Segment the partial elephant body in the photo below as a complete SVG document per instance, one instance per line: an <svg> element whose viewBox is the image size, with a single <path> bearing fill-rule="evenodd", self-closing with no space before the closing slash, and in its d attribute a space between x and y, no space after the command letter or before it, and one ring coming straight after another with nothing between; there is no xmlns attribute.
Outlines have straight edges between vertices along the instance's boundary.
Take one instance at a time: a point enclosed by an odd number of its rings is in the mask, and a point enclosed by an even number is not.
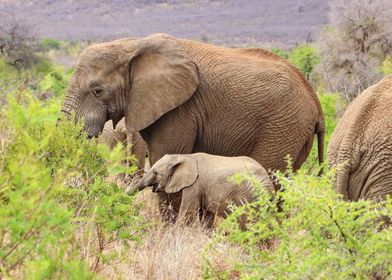
<svg viewBox="0 0 392 280"><path fill-rule="evenodd" d="M268 191L269 195L273 195L275 190L267 172L259 163L248 157L228 157L216 156L203 153L196 153L187 155L166 155L155 163L139 183L135 186L135 190L139 190L149 185L153 186L153 190L163 192L167 194L174 194L181 193L181 205L179 209L179 219L189 222L193 222L201 211L207 211L215 214L215 221L225 218L230 212L229 205L241 205L255 200L254 187L251 183L250 179L245 177L241 183L237 184L231 177L237 174L256 177Z"/></svg>
<svg viewBox="0 0 392 280"><path fill-rule="evenodd" d="M350 104L332 135L328 148L328 158L331 166L337 166L337 171L336 188L338 193L343 195L345 199L356 201L360 199L370 199L376 201L385 198L386 195L392 195L392 109L392 75L389 75L379 82L367 89L362 93Z"/></svg>
<svg viewBox="0 0 392 280"><path fill-rule="evenodd" d="M115 125L124 115L127 132L139 131L148 146L150 164L152 165L166 154L187 154L197 152L226 156L247 156L253 158L266 168L274 170L283 170L287 169L286 156L291 156L294 170L298 169L309 155L313 143L314 133L318 134L319 163L323 163L324 116L316 94L311 88L299 71L282 58L262 49L233 49L180 39L164 34L157 34L142 38L129 38L88 47L82 54L74 73L62 111L70 116L76 110L76 118L83 118L86 130L90 137L96 136L102 131L105 121L112 118ZM160 195L160 201L174 204L174 213L178 212L178 207L181 197Z"/></svg>
<svg viewBox="0 0 392 280"><path fill-rule="evenodd" d="M188 101L162 116L152 125L141 131L142 135L148 142L152 165L165 154L180 153L205 152L211 154L227 156L235 156L242 155L251 157L267 168L275 170L283 170L287 169L285 157L291 155L294 170L298 169L306 159L311 149L315 132L319 134L320 161L322 161L323 147L324 118L317 96L299 72L285 61L272 53L259 49L230 49L169 37L183 48L198 68L199 81L202 81L193 95ZM173 143L173 135L178 140Z"/></svg>
<svg viewBox="0 0 392 280"><path fill-rule="evenodd" d="M109 146L110 149L113 149L119 142L126 150L127 156L134 155L137 161L132 163L137 165L139 169L143 169L145 164L145 159L147 150L147 146L146 144L138 132L131 133L127 133L125 125L125 120L123 119L122 118L114 129L112 121L107 121L103 129L102 135L100 137L105 144ZM132 164L127 162L127 166L128 165Z"/></svg>

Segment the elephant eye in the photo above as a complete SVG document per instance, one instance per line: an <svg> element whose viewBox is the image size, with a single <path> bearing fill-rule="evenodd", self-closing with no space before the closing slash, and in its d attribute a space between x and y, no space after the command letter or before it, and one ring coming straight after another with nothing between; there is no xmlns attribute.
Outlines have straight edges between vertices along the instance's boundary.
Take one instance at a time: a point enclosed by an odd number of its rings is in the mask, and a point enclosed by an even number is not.
<svg viewBox="0 0 392 280"><path fill-rule="evenodd" d="M93 91L92 91L95 97L99 97L101 96L103 92L103 88L99 86L95 86L93 89Z"/></svg>

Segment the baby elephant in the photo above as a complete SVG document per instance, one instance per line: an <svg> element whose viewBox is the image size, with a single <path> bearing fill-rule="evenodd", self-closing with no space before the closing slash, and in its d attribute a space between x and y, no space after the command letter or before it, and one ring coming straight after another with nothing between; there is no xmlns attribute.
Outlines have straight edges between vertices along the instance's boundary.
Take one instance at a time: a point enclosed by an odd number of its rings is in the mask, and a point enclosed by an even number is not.
<svg viewBox="0 0 392 280"><path fill-rule="evenodd" d="M170 194L182 192L182 197L180 209L178 215L178 219L187 221L189 224L196 219L200 210L207 211L215 214L214 226L217 222L226 217L229 212L228 206L231 204L237 205L254 200L254 195L253 188L247 179L239 185L227 178L238 173L246 173L256 176L268 190L270 194L274 193L274 187L265 169L256 161L248 157L227 157L211 155L203 153L196 153L194 154L180 154L166 155L156 162L138 183L130 191L142 190L147 186L152 186L154 192L163 192Z"/></svg>

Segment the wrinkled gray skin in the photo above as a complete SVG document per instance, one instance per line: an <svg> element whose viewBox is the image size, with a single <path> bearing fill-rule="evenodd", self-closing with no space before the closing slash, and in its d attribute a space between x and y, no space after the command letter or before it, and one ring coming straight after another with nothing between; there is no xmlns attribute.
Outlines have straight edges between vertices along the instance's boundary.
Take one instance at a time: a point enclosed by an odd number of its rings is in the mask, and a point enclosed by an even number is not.
<svg viewBox="0 0 392 280"><path fill-rule="evenodd" d="M254 188L248 180L244 181L239 185L228 177L238 174L246 174L256 176L272 196L275 192L274 187L266 170L256 161L248 157L228 157L216 156L203 153L195 153L184 155L166 155L156 162L130 192L141 190L148 186L152 186L154 192L162 192L169 195L181 193L181 205L179 211L179 220L191 223L197 218L200 212L206 212L213 213L215 217L214 225L216 226L219 221L227 216L230 213L229 204L240 205L254 200ZM244 218L241 222L245 223Z"/></svg>
<svg viewBox="0 0 392 280"><path fill-rule="evenodd" d="M355 99L351 103L340 120L335 130L332 135L328 148L328 158L331 167L337 166L336 191L340 194L347 200L356 201L360 199L369 199L375 201L383 200L388 194L392 196L392 75L389 75L376 84L368 88Z"/></svg>
<svg viewBox="0 0 392 280"><path fill-rule="evenodd" d="M110 149L113 149L118 143L122 143L123 147L127 147L127 156L134 155L137 161L132 163L137 165L139 169L143 169L145 164L145 159L147 151L147 145L142 138L138 132L131 133L127 133L125 125L125 121L123 117L114 129L112 121L108 121L105 125L102 132L100 138L102 142L109 146Z"/></svg>
<svg viewBox="0 0 392 280"><path fill-rule="evenodd" d="M139 131L148 146L150 164L152 165L165 154L186 154L198 152L227 156L249 156L266 168L274 170L286 170L286 155L291 155L294 170L298 169L306 159L312 147L314 134L318 135L319 162L323 161L324 116L317 96L301 73L282 58L268 51L261 49L226 48L177 38L164 34L157 34L142 38L127 38L106 43L93 45L85 49L81 55L76 67L61 111L70 117L74 111L76 119L83 119L86 131L91 138L100 134L106 121L112 119L115 126L124 116L128 133ZM160 204L164 209L170 202L176 214L182 197L159 194Z"/></svg>

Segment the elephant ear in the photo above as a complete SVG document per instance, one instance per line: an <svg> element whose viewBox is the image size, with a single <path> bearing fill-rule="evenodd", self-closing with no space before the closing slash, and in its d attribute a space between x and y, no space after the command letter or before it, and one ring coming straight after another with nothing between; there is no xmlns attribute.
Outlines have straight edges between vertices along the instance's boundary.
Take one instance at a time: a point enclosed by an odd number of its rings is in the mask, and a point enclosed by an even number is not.
<svg viewBox="0 0 392 280"><path fill-rule="evenodd" d="M131 88L127 98L127 106L126 110L127 128L130 131L139 131L147 127L153 123L163 115L187 101L195 92L199 83L196 64L190 59L185 51L172 39L167 36L155 35L139 40L136 49L135 55L131 61Z"/></svg>
<svg viewBox="0 0 392 280"><path fill-rule="evenodd" d="M193 158L184 156L180 156L175 160L170 168L169 172L171 173L169 180L165 188L165 193L175 193L180 191L184 188L188 187L195 183L195 182L198 177L198 167L197 160Z"/></svg>

